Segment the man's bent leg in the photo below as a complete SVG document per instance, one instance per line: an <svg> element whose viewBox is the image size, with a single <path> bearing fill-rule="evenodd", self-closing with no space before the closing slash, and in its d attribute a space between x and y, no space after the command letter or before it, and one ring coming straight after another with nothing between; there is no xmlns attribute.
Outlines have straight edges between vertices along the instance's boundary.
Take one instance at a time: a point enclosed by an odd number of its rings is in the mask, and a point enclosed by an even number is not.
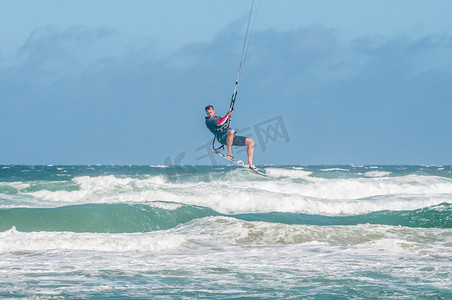
<svg viewBox="0 0 452 300"><path fill-rule="evenodd" d="M251 139L246 137L245 144L248 147L247 152L248 158L248 162L247 166L249 166L253 164L253 160L254 148L254 141Z"/></svg>
<svg viewBox="0 0 452 300"><path fill-rule="evenodd" d="M229 129L227 133L227 153L228 155L232 155L232 150L231 150L233 142L235 131L231 129Z"/></svg>

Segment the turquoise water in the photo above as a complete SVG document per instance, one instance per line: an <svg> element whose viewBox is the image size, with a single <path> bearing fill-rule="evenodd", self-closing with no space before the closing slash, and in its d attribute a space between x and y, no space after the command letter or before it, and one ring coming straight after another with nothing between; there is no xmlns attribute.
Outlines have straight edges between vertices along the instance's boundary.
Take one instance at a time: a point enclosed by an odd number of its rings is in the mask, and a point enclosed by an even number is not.
<svg viewBox="0 0 452 300"><path fill-rule="evenodd" d="M452 299L452 166L348 166L261 166L269 177L263 178L241 168L226 166L215 168L204 166L167 167L161 166L0 166L0 298L76 299L85 298L272 298L314 299L385 298Z"/></svg>

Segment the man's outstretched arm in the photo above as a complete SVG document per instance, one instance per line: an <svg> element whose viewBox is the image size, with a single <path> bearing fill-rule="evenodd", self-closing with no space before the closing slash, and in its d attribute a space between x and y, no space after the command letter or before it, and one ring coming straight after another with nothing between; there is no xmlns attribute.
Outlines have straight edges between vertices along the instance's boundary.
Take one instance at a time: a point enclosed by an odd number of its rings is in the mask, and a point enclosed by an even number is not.
<svg viewBox="0 0 452 300"><path fill-rule="evenodd" d="M217 121L217 126L221 126L225 124L230 118L232 112L230 109L227 114L222 118Z"/></svg>

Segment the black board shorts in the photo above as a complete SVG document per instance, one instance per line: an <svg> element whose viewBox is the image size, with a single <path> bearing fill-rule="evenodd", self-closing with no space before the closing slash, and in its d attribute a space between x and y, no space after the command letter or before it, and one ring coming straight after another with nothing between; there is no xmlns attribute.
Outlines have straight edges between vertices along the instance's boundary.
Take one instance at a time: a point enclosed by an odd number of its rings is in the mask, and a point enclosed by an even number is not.
<svg viewBox="0 0 452 300"><path fill-rule="evenodd" d="M231 145L238 146L245 146L246 137L242 136L235 135L233 140L233 144ZM221 144L226 145L227 137L227 132L225 132L216 139L221 143Z"/></svg>

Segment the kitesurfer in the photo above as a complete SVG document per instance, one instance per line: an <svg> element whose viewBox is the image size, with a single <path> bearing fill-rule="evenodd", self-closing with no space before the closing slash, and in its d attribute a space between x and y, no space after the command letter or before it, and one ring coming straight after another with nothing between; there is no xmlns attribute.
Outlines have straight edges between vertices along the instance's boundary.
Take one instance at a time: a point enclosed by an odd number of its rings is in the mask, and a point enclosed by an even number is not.
<svg viewBox="0 0 452 300"><path fill-rule="evenodd" d="M230 121L232 112L231 108L224 117L216 116L214 107L211 105L207 105L205 109L207 116L205 119L205 123L207 127L214 135L218 141L220 143L227 146L227 152L226 156L232 160L233 160L232 150L231 152L232 145L237 146L248 146L247 150L248 160L247 166L252 169L257 170L252 161L253 160L254 148L254 142L252 139L242 136L235 135L235 130L230 128Z"/></svg>

